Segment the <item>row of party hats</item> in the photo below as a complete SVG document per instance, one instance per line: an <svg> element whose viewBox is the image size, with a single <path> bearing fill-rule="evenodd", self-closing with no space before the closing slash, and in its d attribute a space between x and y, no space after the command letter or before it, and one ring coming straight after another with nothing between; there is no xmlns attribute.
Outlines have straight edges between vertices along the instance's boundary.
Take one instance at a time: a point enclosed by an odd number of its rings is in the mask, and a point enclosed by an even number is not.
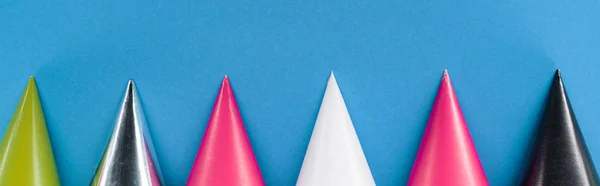
<svg viewBox="0 0 600 186"><path fill-rule="evenodd" d="M447 72L445 71L407 185L414 186L484 186L488 183L474 147ZM297 182L297 186L371 186L375 183L335 78L331 73L322 103ZM598 177L572 110L558 70L557 70L549 95L537 141L528 170L522 185L598 185ZM191 186L260 186L265 185L243 125L234 95L228 81L225 76L187 183ZM35 83L32 77L0 145L0 185L37 185L51 186L60 185ZM91 184L95 186L121 185L134 186L165 185L162 177L133 81L129 81L114 130Z"/></svg>

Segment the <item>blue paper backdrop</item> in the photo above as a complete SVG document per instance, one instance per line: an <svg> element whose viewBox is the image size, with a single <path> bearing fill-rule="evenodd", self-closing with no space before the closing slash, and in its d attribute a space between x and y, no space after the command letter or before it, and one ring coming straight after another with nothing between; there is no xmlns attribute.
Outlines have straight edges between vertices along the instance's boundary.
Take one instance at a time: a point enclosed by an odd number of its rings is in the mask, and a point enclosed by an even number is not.
<svg viewBox="0 0 600 186"><path fill-rule="evenodd" d="M513 185L520 179L526 152L555 69L560 67L580 124L595 162L600 162L600 87L598 71L600 67L600 6L597 1L529 3L520 1L453 3L342 0L324 1L114 1L56 1L2 0L0 7L0 130L5 131L30 74L36 76L43 104L61 181L66 186L89 184L113 126L121 97L128 79L136 80L166 180L171 185L183 185L186 181L223 75L229 75L254 149L267 185L286 186L295 184L330 70L335 72L376 182L382 186L402 185L406 183L443 69L448 67L475 144L491 185Z"/></svg>

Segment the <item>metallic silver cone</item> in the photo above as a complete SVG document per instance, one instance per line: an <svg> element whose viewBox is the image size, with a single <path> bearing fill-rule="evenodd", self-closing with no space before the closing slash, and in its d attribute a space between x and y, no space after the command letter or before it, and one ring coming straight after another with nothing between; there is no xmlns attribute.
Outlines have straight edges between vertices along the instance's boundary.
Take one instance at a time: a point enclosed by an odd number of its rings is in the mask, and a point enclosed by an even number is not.
<svg viewBox="0 0 600 186"><path fill-rule="evenodd" d="M132 80L129 80L126 92L113 133L92 181L91 185L96 186L155 186L163 184L160 168L158 163L146 123L142 108L138 98L134 84Z"/></svg>

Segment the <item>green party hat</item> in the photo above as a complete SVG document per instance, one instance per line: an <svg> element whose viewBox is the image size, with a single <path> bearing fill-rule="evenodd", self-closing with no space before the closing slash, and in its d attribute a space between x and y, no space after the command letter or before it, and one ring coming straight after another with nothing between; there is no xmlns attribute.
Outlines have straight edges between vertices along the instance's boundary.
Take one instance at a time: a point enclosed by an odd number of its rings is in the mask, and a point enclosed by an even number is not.
<svg viewBox="0 0 600 186"><path fill-rule="evenodd" d="M35 81L33 77L31 77L16 110L15 114L10 122L0 145L0 185L5 186L51 186L60 185L51 147L50 141Z"/></svg>

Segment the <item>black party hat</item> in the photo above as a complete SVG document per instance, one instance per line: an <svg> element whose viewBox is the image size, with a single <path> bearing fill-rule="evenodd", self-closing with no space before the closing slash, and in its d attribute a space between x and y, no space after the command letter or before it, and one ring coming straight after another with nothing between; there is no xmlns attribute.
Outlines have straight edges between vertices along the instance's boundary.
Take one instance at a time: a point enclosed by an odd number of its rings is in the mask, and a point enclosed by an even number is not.
<svg viewBox="0 0 600 186"><path fill-rule="evenodd" d="M548 185L557 186L586 186L599 185L598 177L581 132L571 106L561 78L560 71L557 69L552 85L543 116L537 138L536 145L533 150L532 158L524 180L523 185L528 186L544 186Z"/></svg>

